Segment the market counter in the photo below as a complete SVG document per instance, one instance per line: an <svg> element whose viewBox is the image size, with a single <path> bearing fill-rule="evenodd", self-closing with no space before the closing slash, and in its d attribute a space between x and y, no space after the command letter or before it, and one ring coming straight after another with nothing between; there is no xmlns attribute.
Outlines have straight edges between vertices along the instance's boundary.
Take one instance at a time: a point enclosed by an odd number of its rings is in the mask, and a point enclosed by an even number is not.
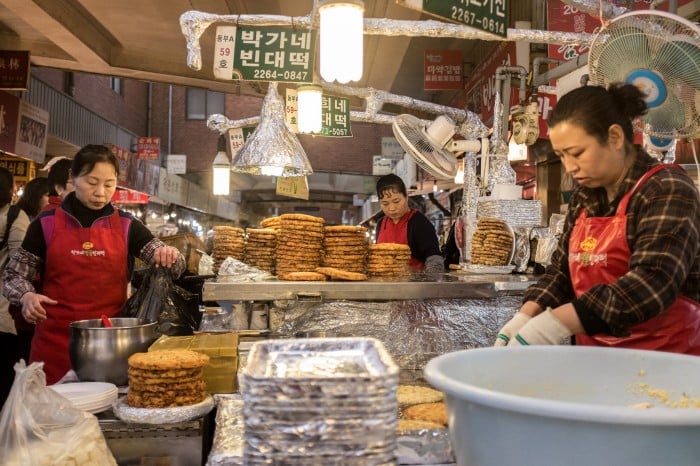
<svg viewBox="0 0 700 466"><path fill-rule="evenodd" d="M495 297L501 292L520 292L534 282L534 277L530 275L502 274L485 275L469 274L446 273L437 275L415 274L409 278L392 280L384 279L372 279L365 281L290 281L274 280L255 282L222 282L208 281L203 284L203 300L208 301L226 301L230 300L259 301L284 299L363 300L447 299L470 298L484 298Z"/></svg>

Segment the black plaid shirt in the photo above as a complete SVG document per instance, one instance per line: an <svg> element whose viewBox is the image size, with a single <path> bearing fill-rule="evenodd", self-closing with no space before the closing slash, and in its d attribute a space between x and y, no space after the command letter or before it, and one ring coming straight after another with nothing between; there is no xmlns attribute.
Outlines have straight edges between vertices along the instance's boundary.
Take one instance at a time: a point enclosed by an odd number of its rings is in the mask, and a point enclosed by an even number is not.
<svg viewBox="0 0 700 466"><path fill-rule="evenodd" d="M612 216L624 194L631 190L639 178L658 162L640 150L633 165L620 187L613 201L609 203L604 189L579 187L572 193L563 233L550 265L538 282L526 291L524 301L536 301L542 308L555 307L571 301L587 334L603 333L618 336L628 335L627 328L661 314L680 294L700 302L700 197L692 180L685 171L673 168L661 170L644 183L630 199L627 212L627 239L631 252L629 271L610 285L600 284L594 286L580 297L575 299L568 264L568 245L573 226L582 208L586 209L588 216Z"/></svg>

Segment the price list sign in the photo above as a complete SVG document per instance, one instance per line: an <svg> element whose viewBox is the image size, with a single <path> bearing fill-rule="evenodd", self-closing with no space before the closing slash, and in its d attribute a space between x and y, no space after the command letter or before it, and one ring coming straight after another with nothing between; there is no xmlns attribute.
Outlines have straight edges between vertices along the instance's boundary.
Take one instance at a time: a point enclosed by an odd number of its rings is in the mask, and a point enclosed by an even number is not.
<svg viewBox="0 0 700 466"><path fill-rule="evenodd" d="M232 80L295 82L313 82L314 54L316 39L316 30L300 30L282 27L250 27L218 26L216 32L214 59L214 75L216 79Z"/></svg>
<svg viewBox="0 0 700 466"><path fill-rule="evenodd" d="M449 20L453 22L476 28L502 37L507 37L508 19L507 0L401 0L399 3L407 7L424 11L440 18Z"/></svg>

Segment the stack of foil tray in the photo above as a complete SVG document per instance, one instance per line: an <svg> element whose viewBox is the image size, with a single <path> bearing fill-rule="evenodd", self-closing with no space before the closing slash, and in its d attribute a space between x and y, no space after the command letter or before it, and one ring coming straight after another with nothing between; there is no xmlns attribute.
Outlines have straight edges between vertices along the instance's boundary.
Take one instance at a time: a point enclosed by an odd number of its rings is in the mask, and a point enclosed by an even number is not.
<svg viewBox="0 0 700 466"><path fill-rule="evenodd" d="M251 348L246 366L239 374L239 384L244 403L244 452L245 464L284 464L307 465L333 464L354 465L396 465L397 392L399 373L398 367L379 340L371 338L311 338L291 340L270 340L255 343Z"/></svg>

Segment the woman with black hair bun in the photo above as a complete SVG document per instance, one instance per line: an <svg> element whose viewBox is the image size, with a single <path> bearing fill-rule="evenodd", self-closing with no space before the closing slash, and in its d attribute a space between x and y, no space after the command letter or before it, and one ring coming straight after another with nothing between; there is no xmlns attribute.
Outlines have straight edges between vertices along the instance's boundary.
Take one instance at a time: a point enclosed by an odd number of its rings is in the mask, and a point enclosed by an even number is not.
<svg viewBox="0 0 700 466"><path fill-rule="evenodd" d="M495 346L554 344L568 341L573 334L576 345L636 348L700 355L700 197L692 179L680 166L660 163L634 143L633 121L647 112L643 91L630 84L614 84L607 88L592 86L578 88L563 96L556 105L549 120L550 139L554 153L577 184L569 202L564 229L551 263L540 280L526 291L523 303L518 312L499 332Z"/></svg>

